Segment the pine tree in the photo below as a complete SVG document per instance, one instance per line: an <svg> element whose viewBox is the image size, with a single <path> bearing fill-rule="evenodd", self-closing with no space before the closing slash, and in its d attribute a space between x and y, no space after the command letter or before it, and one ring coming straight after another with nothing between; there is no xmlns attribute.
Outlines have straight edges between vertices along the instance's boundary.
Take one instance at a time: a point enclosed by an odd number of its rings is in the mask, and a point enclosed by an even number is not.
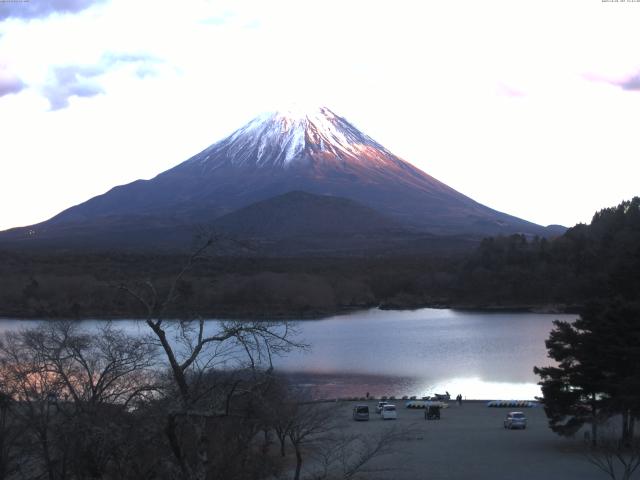
<svg viewBox="0 0 640 480"><path fill-rule="evenodd" d="M592 428L592 443L597 443L597 423L618 413L622 418L622 441L627 442L633 438L635 419L640 415L640 306L635 303L616 300L589 304L583 311L580 318L573 323L554 321L555 327L546 343L549 356L559 364L555 367L535 367L534 372L540 376L545 408L551 430L562 435L573 435L586 423L590 423Z"/></svg>
<svg viewBox="0 0 640 480"><path fill-rule="evenodd" d="M583 330L578 325L556 320L554 323L555 327L546 343L549 357L558 362L558 367L534 367L534 372L542 378L540 383L544 399L544 406L552 431L565 436L572 436L586 423L591 424L592 432L591 437L593 442L597 442L597 425L601 408L607 399L604 390L604 379L601 375L595 359L592 354L593 348L593 337Z"/></svg>

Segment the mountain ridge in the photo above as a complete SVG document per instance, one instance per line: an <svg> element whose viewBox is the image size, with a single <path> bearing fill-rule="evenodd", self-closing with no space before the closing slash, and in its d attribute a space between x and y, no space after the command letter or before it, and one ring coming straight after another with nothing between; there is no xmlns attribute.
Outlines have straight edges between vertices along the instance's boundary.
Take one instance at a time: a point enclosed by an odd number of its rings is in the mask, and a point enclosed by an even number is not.
<svg viewBox="0 0 640 480"><path fill-rule="evenodd" d="M249 205L293 191L300 191L312 194L347 198L375 211L405 228L438 235L489 235L519 233L546 236L549 232L544 227L489 208L458 192L392 153L325 106L310 112L278 112L262 115L185 161L149 180L139 180L120 186L64 211L40 224L10 231L13 238L45 239L55 232L67 231L70 236L74 229L84 235L88 229L100 227L114 231L135 221L137 227L166 231L191 225L211 224L218 218Z"/></svg>

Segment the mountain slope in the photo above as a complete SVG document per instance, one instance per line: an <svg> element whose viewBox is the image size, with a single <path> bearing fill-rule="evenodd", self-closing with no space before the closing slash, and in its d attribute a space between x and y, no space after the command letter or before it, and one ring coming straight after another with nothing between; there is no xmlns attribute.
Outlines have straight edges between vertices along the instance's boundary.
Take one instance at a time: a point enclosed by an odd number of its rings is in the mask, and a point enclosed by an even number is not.
<svg viewBox="0 0 640 480"><path fill-rule="evenodd" d="M244 245L256 254L271 256L299 256L304 255L355 256L375 254L408 254L418 251L446 251L451 252L471 248L475 243L466 239L448 238L443 242L440 237L405 230L396 222L367 207L346 198L294 191L251 204L217 219L212 224L214 231L247 240Z"/></svg>
<svg viewBox="0 0 640 480"><path fill-rule="evenodd" d="M15 230L7 235L17 238L25 237L43 239L74 231L85 234L91 229L100 228L115 232L123 226L134 224L140 229L169 231L186 225L209 224L216 218L251 204L293 191L348 198L374 210L405 227L429 233L447 235L469 234L482 236L506 233L546 234L543 227L486 207L454 190L394 155L348 122L325 107L310 112L284 111L260 116L221 141L214 144L188 160L150 180L140 180L118 187L63 212L46 222L24 229Z"/></svg>
<svg viewBox="0 0 640 480"><path fill-rule="evenodd" d="M341 237L339 236L381 234L402 231L401 227L395 222L383 216L374 210L351 200L339 197L314 195L304 192L294 191L249 205L215 220L213 224L215 229L237 235L268 238L282 238L298 236L306 236Z"/></svg>

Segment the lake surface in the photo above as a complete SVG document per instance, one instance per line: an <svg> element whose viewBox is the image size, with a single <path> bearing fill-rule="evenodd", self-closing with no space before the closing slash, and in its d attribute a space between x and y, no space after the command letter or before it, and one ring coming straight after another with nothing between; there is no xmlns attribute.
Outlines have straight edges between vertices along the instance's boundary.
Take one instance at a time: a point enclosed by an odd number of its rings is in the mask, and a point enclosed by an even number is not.
<svg viewBox="0 0 640 480"><path fill-rule="evenodd" d="M294 383L308 387L315 398L333 398L337 396L394 395L423 396L448 391L454 396L459 393L469 399L531 399L541 394L532 367L550 365L544 343L555 319L573 321L577 315L520 313L494 313L440 309L423 309L411 311L385 311L374 309L324 319L298 322L299 338L312 346L309 352L292 352L288 356L273 359L275 367L291 376ZM121 320L113 323L131 332L146 332L145 323L131 320ZM35 324L39 322L0 319L0 332ZM86 320L80 323L87 329L95 329L102 321ZM215 319L209 326L215 329Z"/></svg>
<svg viewBox="0 0 640 480"><path fill-rule="evenodd" d="M460 393L466 398L483 399L531 399L542 394L532 367L550 364L544 342L548 337L554 319L573 321L577 315L518 313L494 313L432 309L422 309L413 311L390 311L372 310L300 324L303 335L313 346L309 354L295 354L279 360L279 366L290 371L299 371L321 377L321 382L308 382L330 396L337 394L363 396L368 392L372 395L421 396L448 391L454 396Z"/></svg>

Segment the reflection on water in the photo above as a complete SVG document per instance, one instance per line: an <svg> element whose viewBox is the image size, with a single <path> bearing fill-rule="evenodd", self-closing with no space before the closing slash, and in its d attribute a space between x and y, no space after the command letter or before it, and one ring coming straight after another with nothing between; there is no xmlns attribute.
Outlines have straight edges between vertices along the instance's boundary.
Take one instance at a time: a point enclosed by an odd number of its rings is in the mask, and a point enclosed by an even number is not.
<svg viewBox="0 0 640 480"><path fill-rule="evenodd" d="M491 313L449 310L422 309L413 311L389 311L373 310L316 321L300 323L302 337L313 346L308 354L295 353L277 361L276 365L287 371L322 375L343 373L350 375L349 382L340 383L333 390L352 396L362 396L368 391L373 395L420 396L448 391L454 396L460 393L465 397L479 399L517 398L530 399L541 394L532 366L549 364L544 343L555 319L574 320L576 315L517 313ZM372 375L385 378L387 382L371 384Z"/></svg>
<svg viewBox="0 0 640 480"><path fill-rule="evenodd" d="M313 398L330 399L341 397L366 397L367 392L372 396L394 395L398 392L411 390L415 383L415 379L404 377L360 374L338 373L313 373L291 372L286 375L291 383L304 389L306 394Z"/></svg>
<svg viewBox="0 0 640 480"><path fill-rule="evenodd" d="M298 322L301 338L312 346L310 353L295 352L274 360L275 367L292 375L295 383L308 385L316 397L363 396L368 392L372 395L421 396L448 391L454 396L460 393L466 398L485 399L529 399L541 394L532 370L534 365L540 366L549 364L544 343L555 319L573 321L576 315L516 313L494 313L448 310L424 309L412 311L383 311L374 309L320 320ZM134 334L148 333L144 323L136 321L118 321L117 325ZM36 325L35 321L0 320L0 331ZM81 322L88 329L95 328L101 321L89 320ZM215 328L215 321L211 321L210 328Z"/></svg>
<svg viewBox="0 0 640 480"><path fill-rule="evenodd" d="M291 372L286 375L292 384L302 388L312 398L331 399L341 397L352 397L365 398L367 394L377 398L383 396L400 398L404 396L415 396L419 398L439 393L449 392L453 400L459 393L466 399L533 399L540 394L539 387L534 383L517 383L485 381L479 378L450 378L436 384L428 383L421 379L412 377L338 373L334 374Z"/></svg>
<svg viewBox="0 0 640 480"><path fill-rule="evenodd" d="M487 381L479 378L453 378L436 385L433 391L438 392L450 391L452 398L460 394L466 399L523 399L532 400L536 397L541 395L539 386L535 383L520 383L498 382Z"/></svg>

